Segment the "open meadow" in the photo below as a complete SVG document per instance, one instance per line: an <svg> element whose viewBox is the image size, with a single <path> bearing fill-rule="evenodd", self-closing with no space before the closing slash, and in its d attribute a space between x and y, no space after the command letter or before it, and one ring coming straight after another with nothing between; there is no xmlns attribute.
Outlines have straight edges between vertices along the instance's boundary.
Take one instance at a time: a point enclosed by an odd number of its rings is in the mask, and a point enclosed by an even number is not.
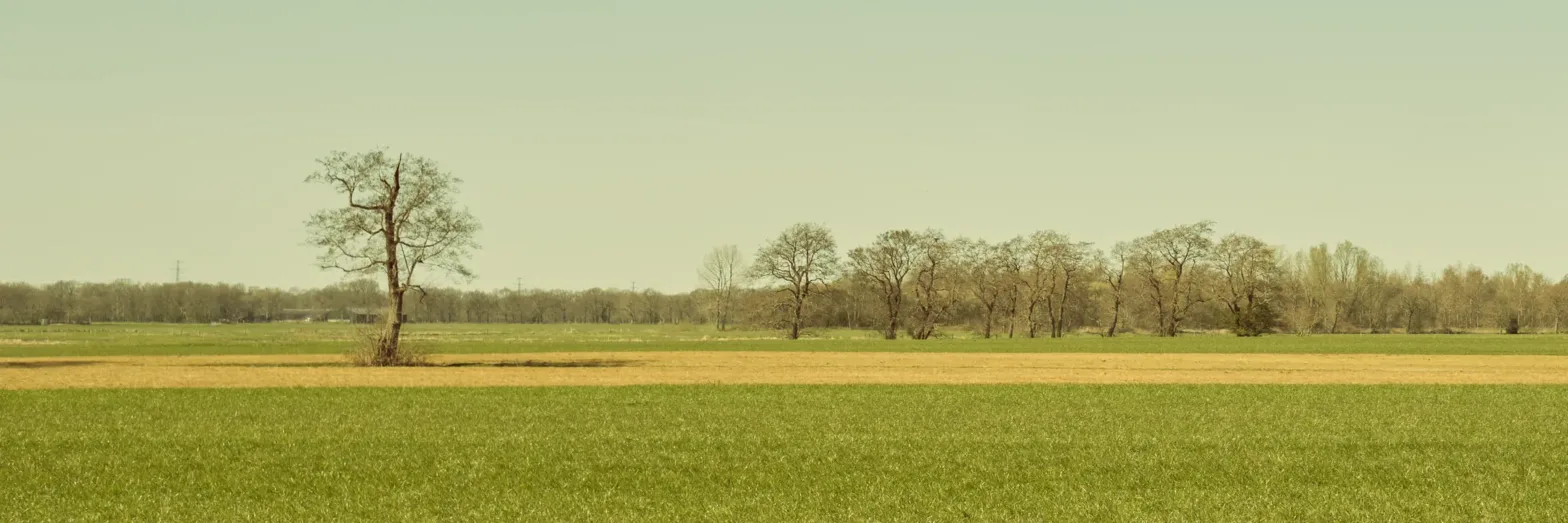
<svg viewBox="0 0 1568 523"><path fill-rule="evenodd" d="M1568 338L1553 336L1221 336L895 341L856 331L823 331L796 342L769 332L719 332L696 326L614 326L412 325L408 338L431 355L429 367L360 369L344 362L361 329L347 324L199 325L102 324L0 328L0 390L0 404L0 513L16 521L595 521L1136 520L1140 521L1553 520L1568 504Z"/></svg>

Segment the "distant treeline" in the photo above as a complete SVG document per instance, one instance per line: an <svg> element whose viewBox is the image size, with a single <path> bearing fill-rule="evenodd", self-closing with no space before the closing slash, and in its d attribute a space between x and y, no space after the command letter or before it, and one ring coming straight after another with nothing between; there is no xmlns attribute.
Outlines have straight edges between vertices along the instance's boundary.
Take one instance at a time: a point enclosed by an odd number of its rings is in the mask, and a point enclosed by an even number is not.
<svg viewBox="0 0 1568 523"><path fill-rule="evenodd" d="M383 308L387 295L374 280L364 279L314 289L292 290L194 282L142 284L122 280L111 283L58 282L42 286L17 283L0 283L0 324L123 322L208 323L213 322L265 322L303 319L349 319L352 310ZM411 322L511 323L679 323L707 321L693 302L693 293L668 295L652 291L637 292L597 289L583 291L503 290L490 292L432 288L422 295L414 292L407 313Z"/></svg>
<svg viewBox="0 0 1568 523"><path fill-rule="evenodd" d="M1431 273L1413 269L1393 270L1366 250L1349 243L1286 254L1255 239L1237 235L1214 239L1207 223L1164 230L1104 251L1049 231L997 243L945 237L939 232L889 231L869 246L852 250L841 264L831 242L815 244L817 269L800 313L803 328L850 327L921 338L963 332L1003 337L1048 336L1077 331L1171 333L1196 330L1231 331L1245 335L1279 332L1314 333L1561 332L1568 317L1568 279L1555 280L1517 263L1495 273L1457 264ZM613 289L464 291L437 287L412 295L407 313L412 322L687 324L705 323L788 329L794 321L794 297L784 267L800 252L789 252L780 266L762 258L781 255L780 244L799 245L788 233L758 254L758 263L745 268L731 246L714 252L702 269L710 288L675 294ZM0 284L0 324L97 322L263 322L300 318L300 311L324 312L330 318L347 318L351 309L376 309L386 304L385 294L375 282L363 279L304 291L202 283L140 284L127 281L108 283Z"/></svg>

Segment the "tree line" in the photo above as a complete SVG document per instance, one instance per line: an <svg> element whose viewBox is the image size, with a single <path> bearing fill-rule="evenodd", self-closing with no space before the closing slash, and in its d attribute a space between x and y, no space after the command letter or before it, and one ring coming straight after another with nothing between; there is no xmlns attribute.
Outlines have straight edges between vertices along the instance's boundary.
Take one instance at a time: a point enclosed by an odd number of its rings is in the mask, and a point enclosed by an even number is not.
<svg viewBox="0 0 1568 523"><path fill-rule="evenodd" d="M760 248L749 270L738 268L733 246L716 249L700 267L706 286L703 301L710 315L720 318L738 317L784 329L792 338L811 325L875 328L887 338L927 338L946 332L966 331L984 337L1060 337L1077 330L1112 336L1131 331L1171 337L1187 331L1228 331L1243 337L1275 333L1354 333L1561 332L1568 315L1568 278L1553 280L1521 263L1491 273L1470 265L1452 265L1432 273L1413 268L1393 269L1362 247L1346 242L1290 252L1247 234L1216 235L1212 221L1170 227L1103 249L1048 229L998 242L962 237L951 238L940 231L892 230L840 257L830 230L818 224L798 224ZM714 276L720 274L745 274L749 281ZM761 282L762 292L752 291L747 281Z"/></svg>
<svg viewBox="0 0 1568 523"><path fill-rule="evenodd" d="M1169 336L1189 331L1226 331L1245 336L1279 333L1561 332L1568 317L1568 279L1554 280L1519 263L1491 273L1475 266L1455 265L1433 272L1410 268L1394 269L1363 248L1347 242L1290 252L1243 234L1217 237L1210 222L1172 227L1102 249L1059 232L1041 231L1001 241L946 236L940 231L889 230L865 245L840 253L829 229L812 223L793 226L748 257L733 245L717 248L700 263L701 288L684 294L597 288L577 291L532 289L464 290L434 287L413 290L406 312L412 322L531 323L711 324L720 329L745 328L779 329L788 336L802 336L817 328L875 329L885 337L928 338L949 335L992 337L1057 337L1080 331L1109 336L1130 332ZM282 289L203 283L144 284L121 280L109 283L0 284L0 323L143 322L261 322L297 318L290 312L313 309L341 319L348 309L385 307L387 291L374 280L353 280L317 289Z"/></svg>
<svg viewBox="0 0 1568 523"><path fill-rule="evenodd" d="M38 286L22 283L0 283L0 324L123 322L182 323L243 323L310 319L347 320L354 309L381 310L386 304L386 292L376 280L358 279L315 289L282 289L195 282L142 284L124 280L104 284L64 281ZM696 323L708 321L693 300L702 293L665 294L654 291L633 292L611 289L572 291L534 289L486 291L432 287L410 298L407 313L410 321L436 323Z"/></svg>

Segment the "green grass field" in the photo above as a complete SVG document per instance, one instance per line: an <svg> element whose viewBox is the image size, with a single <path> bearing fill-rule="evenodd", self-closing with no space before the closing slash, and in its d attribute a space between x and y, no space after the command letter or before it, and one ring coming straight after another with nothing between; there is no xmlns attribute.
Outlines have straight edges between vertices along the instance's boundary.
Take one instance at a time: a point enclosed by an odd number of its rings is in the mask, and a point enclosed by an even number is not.
<svg viewBox="0 0 1568 523"><path fill-rule="evenodd" d="M1128 521L1553 521L1568 508L1568 388L1550 387L1255 386L698 386L530 389L335 389L62 391L0 393L0 519L11 521L613 521L636 520L795 521L1113 520Z"/></svg>
<svg viewBox="0 0 1568 523"><path fill-rule="evenodd" d="M675 325L653 326L583 325L481 325L415 324L408 327L409 342L434 353L506 353L604 351L792 351L999 352L1214 353L1520 354L1541 355L1568 355L1568 335L1364 335L1308 336L1280 335L1246 339L1222 334L1190 335L1176 340L1134 335L1108 339L1086 334L1059 339L990 339L962 338L886 341L867 331L831 330L814 332L812 339L789 341L770 331L717 331L708 326ZM0 357L45 356L277 354L341 353L349 350L364 328L358 325L335 324L182 325L146 324L104 324L87 326L0 327Z"/></svg>

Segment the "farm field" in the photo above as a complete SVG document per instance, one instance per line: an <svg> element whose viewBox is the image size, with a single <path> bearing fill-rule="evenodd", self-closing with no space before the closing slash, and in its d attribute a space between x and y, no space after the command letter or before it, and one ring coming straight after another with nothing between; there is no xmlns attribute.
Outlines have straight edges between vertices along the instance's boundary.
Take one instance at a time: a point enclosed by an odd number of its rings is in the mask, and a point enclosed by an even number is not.
<svg viewBox="0 0 1568 523"><path fill-rule="evenodd" d="M412 346L431 353L484 354L570 352L723 351L1002 353L1219 353L1344 354L1568 355L1568 335L1356 335L1310 336L1276 335L1250 339L1221 334L1196 334L1173 339L1131 335L1108 339L1092 335L1075 335L1060 339L980 339L960 333L949 339L882 341L874 331L828 330L813 332L811 339L783 340L776 331L717 331L710 326L447 324L415 324L408 326L407 339ZM340 354L348 351L365 332L364 326L344 324L243 324L231 325L97 324L93 325L0 326L0 357L270 354Z"/></svg>
<svg viewBox="0 0 1568 523"><path fill-rule="evenodd" d="M524 358L506 354L449 354L432 356L420 367L382 368L353 367L339 355L118 356L0 359L0 389L231 387L447 387L795 384L946 384L951 385L1044 383L1259 384L1568 384L1568 358L1557 356L1491 355L1243 354L1018 353L778 352L688 351L680 352L579 353L537 353Z"/></svg>
<svg viewBox="0 0 1568 523"><path fill-rule="evenodd" d="M0 511L14 521L559 521L1046 520L1229 521L1549 521L1568 511L1568 390L1549 386L1024 386L754 386L368 389L362 388L15 391L0 393Z"/></svg>
<svg viewBox="0 0 1568 523"><path fill-rule="evenodd" d="M431 367L356 369L342 358L361 330L353 325L109 325L0 328L0 519L23 521L803 521L887 520L1398 521L1553 520L1568 505L1568 337L1545 335L1182 337L884 341L867 332L826 331L793 343L768 332L717 333L705 327L415 325L409 338L431 354Z"/></svg>

